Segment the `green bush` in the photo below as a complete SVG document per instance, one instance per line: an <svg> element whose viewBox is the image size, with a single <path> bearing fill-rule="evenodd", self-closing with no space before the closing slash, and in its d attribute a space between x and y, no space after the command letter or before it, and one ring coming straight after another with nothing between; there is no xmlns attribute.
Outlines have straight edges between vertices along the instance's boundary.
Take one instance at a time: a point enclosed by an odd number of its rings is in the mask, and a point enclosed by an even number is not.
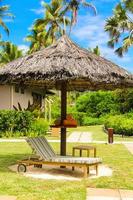
<svg viewBox="0 0 133 200"><path fill-rule="evenodd" d="M109 91L107 92L103 91L100 91L96 92L92 92L84 93L84 94L79 96L76 102L76 105L77 111L82 112L88 113L87 114L88 116L96 118L109 113L113 113L117 110L113 93Z"/></svg>
<svg viewBox="0 0 133 200"><path fill-rule="evenodd" d="M83 122L83 120L86 115L86 113L82 112L73 112L69 113L71 114L73 118L77 121L78 125L81 125L79 126L84 125Z"/></svg>
<svg viewBox="0 0 133 200"><path fill-rule="evenodd" d="M34 118L31 112L27 111L9 111L3 110L5 111L0 111L0 136L4 135L11 136L13 136L16 132L20 133L19 132L23 133L20 135L25 136L26 136L28 131L31 129L32 122L34 121ZM7 134L4 134L5 133Z"/></svg>
<svg viewBox="0 0 133 200"><path fill-rule="evenodd" d="M88 117L84 117L83 121L83 125L87 126L96 125L102 125L104 122L105 118L101 118L103 117L99 118Z"/></svg>
<svg viewBox="0 0 133 200"><path fill-rule="evenodd" d="M45 135L47 133L49 126L48 122L42 118L38 119L36 119L33 123L31 128L31 132L33 132L36 136Z"/></svg>
<svg viewBox="0 0 133 200"><path fill-rule="evenodd" d="M126 115L122 115L110 116L107 120L106 118L105 125L106 130L108 128L112 128L114 129L114 133L116 134L128 136L133 136L133 118L129 118L128 114Z"/></svg>

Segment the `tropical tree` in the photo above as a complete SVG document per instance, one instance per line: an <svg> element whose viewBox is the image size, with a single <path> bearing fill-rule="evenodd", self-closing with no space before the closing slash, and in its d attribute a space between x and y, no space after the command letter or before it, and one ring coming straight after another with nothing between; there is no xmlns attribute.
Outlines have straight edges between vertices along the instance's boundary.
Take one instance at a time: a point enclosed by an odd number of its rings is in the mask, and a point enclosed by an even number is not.
<svg viewBox="0 0 133 200"><path fill-rule="evenodd" d="M0 26L5 30L8 35L9 35L9 30L4 21L3 22L3 18L8 17L13 17L13 15L12 14L8 12L10 7L9 5L0 5ZM0 0L0 3L2 3L2 0Z"/></svg>
<svg viewBox="0 0 133 200"><path fill-rule="evenodd" d="M70 11L71 13L71 20L70 33L71 31L72 25L76 24L77 20L78 12L80 8L80 6L86 7L87 8L91 8L95 15L97 12L95 6L91 3L86 2L88 1L82 0L64 0L64 1L66 5L66 11Z"/></svg>
<svg viewBox="0 0 133 200"><path fill-rule="evenodd" d="M25 40L28 42L30 42L30 48L28 52L28 53L32 53L38 50L42 47L46 47L50 45L51 44L51 40L50 38L46 40L45 38L47 33L46 29L43 27L42 26L38 27L36 27L35 24L31 30L31 34L26 37Z"/></svg>
<svg viewBox="0 0 133 200"><path fill-rule="evenodd" d="M7 63L13 60L22 56L22 50L19 50L17 46L9 42L3 42L2 44L1 42L0 57L0 65L6 64Z"/></svg>
<svg viewBox="0 0 133 200"><path fill-rule="evenodd" d="M46 36L45 37L46 41L50 37L53 44L60 36L64 34L66 30L65 31L65 26L68 26L70 23L70 21L68 17L65 17L66 9L64 9L63 5L63 1L61 0L52 0L50 3L50 4L43 2L43 6L45 10L45 15L43 19L37 19L34 24L35 26L36 27L40 29L46 28L47 32Z"/></svg>
<svg viewBox="0 0 133 200"><path fill-rule="evenodd" d="M109 47L114 48L118 45L120 46L114 51L120 56L123 56L123 53L127 52L130 46L131 47L133 44L133 20L132 16L133 12L133 1L129 0L123 0L123 2L118 4L117 5L114 10L113 16L107 19L105 27L105 31L109 33L110 39L108 42Z"/></svg>

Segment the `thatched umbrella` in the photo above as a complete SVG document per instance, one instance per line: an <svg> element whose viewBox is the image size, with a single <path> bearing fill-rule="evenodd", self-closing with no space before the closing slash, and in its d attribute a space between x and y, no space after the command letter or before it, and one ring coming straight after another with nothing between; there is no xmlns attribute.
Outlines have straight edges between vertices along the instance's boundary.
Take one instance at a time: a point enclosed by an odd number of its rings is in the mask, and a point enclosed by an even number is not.
<svg viewBox="0 0 133 200"><path fill-rule="evenodd" d="M66 108L67 90L87 90L110 89L126 87L130 87L133 86L133 82L130 77L130 74L125 70L121 68L113 63L86 50L81 48L70 40L65 34L56 43L51 46L47 48L42 49L30 55L25 56L9 63L4 67L0 71L0 84L18 84L23 85L26 87L34 87L47 89L51 89L55 88L61 90L61 123L66 117ZM66 128L62 126L61 131L61 155L66 155Z"/></svg>

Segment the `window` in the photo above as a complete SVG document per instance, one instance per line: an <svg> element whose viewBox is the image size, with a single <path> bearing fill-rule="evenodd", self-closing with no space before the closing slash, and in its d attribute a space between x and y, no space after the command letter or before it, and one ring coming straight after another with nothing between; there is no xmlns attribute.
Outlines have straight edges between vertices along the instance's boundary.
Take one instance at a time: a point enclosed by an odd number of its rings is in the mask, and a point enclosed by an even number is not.
<svg viewBox="0 0 133 200"><path fill-rule="evenodd" d="M15 92L18 93L19 93L19 87L17 86L15 86Z"/></svg>
<svg viewBox="0 0 133 200"><path fill-rule="evenodd" d="M24 94L24 88L21 88L21 94Z"/></svg>

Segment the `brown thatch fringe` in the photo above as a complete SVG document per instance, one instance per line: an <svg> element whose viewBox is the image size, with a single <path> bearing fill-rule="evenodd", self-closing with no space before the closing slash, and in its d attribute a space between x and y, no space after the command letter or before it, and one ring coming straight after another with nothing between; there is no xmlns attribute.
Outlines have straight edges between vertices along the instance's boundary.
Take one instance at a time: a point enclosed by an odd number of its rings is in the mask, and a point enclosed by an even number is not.
<svg viewBox="0 0 133 200"><path fill-rule="evenodd" d="M60 81L67 81L68 89L80 89L78 90L87 89L111 89L114 87L129 87L133 86L133 82L131 76L125 69L121 68L110 61L102 57L96 55L86 50L81 48L70 40L65 34L57 42L51 46L47 48L41 49L41 50L30 55L25 56L9 63L4 67L0 71L0 84L16 84L16 83L40 87L44 87L51 88L55 87L59 88Z"/></svg>

